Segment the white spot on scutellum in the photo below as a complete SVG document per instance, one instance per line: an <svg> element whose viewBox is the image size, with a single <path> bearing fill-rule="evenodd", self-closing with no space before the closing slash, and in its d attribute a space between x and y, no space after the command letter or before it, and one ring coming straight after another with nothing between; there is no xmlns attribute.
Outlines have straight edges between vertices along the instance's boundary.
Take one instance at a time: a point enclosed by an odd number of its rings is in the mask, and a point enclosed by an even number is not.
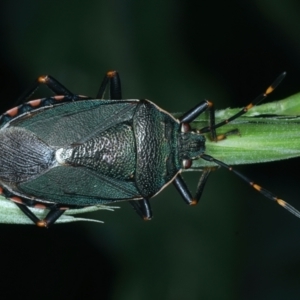
<svg viewBox="0 0 300 300"><path fill-rule="evenodd" d="M57 150L55 154L56 162L57 160L58 164L64 165L65 164L65 160L62 155L62 153L64 149L62 148L61 148Z"/></svg>

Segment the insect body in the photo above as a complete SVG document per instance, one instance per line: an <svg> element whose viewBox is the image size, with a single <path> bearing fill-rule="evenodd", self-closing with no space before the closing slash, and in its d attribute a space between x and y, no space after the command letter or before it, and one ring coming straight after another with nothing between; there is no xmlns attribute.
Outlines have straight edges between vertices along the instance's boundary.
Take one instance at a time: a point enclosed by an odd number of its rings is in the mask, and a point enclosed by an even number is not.
<svg viewBox="0 0 300 300"><path fill-rule="evenodd" d="M190 193L180 174L183 169L191 168L193 160L201 158L215 163L233 172L265 196L300 217L300 213L288 204L253 182L226 164L205 153L205 138L203 133L210 132L212 139L216 141L227 137L217 135L216 128L222 126L243 114L254 105L263 100L281 81L285 74L281 75L267 90L241 111L227 120L215 124L213 103L205 100L177 119L148 100L122 100L120 80L117 72L111 71L106 74L96 98L90 98L73 94L50 76L41 76L29 90L21 97L21 101L26 101L40 84L46 84L57 96L30 101L6 112L0 118L0 176L1 194L10 199L38 226L47 227L54 223L67 208L78 208L100 204L107 204L120 201L128 201L143 219L151 219L152 215L149 199L156 195L167 185L172 182L187 204L193 205L198 203L211 168L204 169L194 197ZM200 114L209 110L210 120L209 126L197 131L192 129L189 124ZM40 220L29 210L30 206L50 209L45 219ZM110 86L110 100L103 100L107 86Z"/></svg>

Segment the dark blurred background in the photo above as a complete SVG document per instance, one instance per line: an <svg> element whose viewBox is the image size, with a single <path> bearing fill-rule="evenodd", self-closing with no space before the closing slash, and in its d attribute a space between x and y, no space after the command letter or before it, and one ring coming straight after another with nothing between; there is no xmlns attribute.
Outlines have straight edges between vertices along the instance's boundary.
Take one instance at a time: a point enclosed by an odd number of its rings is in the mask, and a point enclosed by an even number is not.
<svg viewBox="0 0 300 300"><path fill-rule="evenodd" d="M21 93L40 74L51 74L75 93L95 96L105 71L116 68L121 74L124 98L148 98L169 112L185 111L205 98L212 99L218 108L243 106L261 92L284 70L289 74L282 84L268 100L281 99L299 91L300 59L300 3L295 0L215 1L166 1L113 0L67 1L2 0L0 6L0 57L1 111L10 108ZM290 299L300 299L300 220L257 193L232 174L224 170L219 170L211 176L202 199L197 207L187 207L172 185L152 200L154 219L150 222L142 222L127 203L120 204L121 208L114 212L100 212L84 216L104 220L105 224L80 223L54 226L46 231L32 226L0 225L1 247L0 295L3 300L27 295L33 299L169 299ZM298 159L288 161L237 167L241 171L300 209ZM195 188L200 173L189 173L185 178L191 188Z"/></svg>

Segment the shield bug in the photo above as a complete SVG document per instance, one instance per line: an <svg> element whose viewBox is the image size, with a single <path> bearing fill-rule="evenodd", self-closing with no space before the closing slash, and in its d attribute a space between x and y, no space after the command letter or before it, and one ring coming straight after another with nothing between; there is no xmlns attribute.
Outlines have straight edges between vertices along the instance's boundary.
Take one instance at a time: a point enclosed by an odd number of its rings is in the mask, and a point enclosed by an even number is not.
<svg viewBox="0 0 300 300"><path fill-rule="evenodd" d="M226 134L217 136L216 129L239 117L267 97L282 80L286 73L281 74L271 86L251 103L228 119L216 124L213 103L206 100L201 102L177 119L150 101L133 99L122 100L120 76L116 71L108 71L105 76L95 99L73 94L51 76L42 76L18 99L24 103L8 111L0 117L0 176L1 194L12 201L38 226L49 227L69 208L80 208L100 204L108 204L120 201L128 201L142 218L146 220L151 219L152 215L149 200L172 182L186 203L190 205L197 204L212 168L204 168L194 198L181 177L181 170L190 168L194 159L210 161L233 172L266 197L274 201L298 217L300 213L288 204L226 164L205 153L205 140L204 133L210 133L212 140L217 141L226 138ZM56 96L26 102L41 84L45 84ZM209 126L195 131L189 124L204 111L209 111ZM39 220L28 207L37 207L50 210L43 220ZM103 100L107 87L110 88L110 100Z"/></svg>

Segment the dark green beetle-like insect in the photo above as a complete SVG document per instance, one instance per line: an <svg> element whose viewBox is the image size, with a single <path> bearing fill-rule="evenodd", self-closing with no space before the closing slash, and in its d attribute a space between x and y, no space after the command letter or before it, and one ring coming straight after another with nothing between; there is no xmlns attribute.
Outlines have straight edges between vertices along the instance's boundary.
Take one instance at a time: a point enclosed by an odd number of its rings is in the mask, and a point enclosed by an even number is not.
<svg viewBox="0 0 300 300"><path fill-rule="evenodd" d="M34 84L19 100L24 103L4 113L0 118L0 194L11 200L38 226L47 227L53 224L68 208L79 208L101 204L108 204L120 201L128 201L143 219L151 219L152 215L149 200L172 182L187 204L194 205L199 201L211 168L204 168L194 198L190 193L180 174L182 169L191 168L193 160L200 158L212 162L233 172L265 196L299 217L300 213L287 203L261 187L231 167L205 153L205 138L203 134L209 132L214 142L223 139L227 135L217 136L216 129L239 117L270 94L284 77L284 73L263 93L239 112L228 119L216 124L213 103L205 100L177 119L148 100L122 100L120 78L115 70L106 73L96 98L75 95L50 76L40 76ZM42 83L54 92L57 96L35 100L25 103ZM209 126L194 131L189 124L205 110L209 110ZM43 221L36 217L28 207L38 207L50 210ZM110 100L102 100L108 85L110 89Z"/></svg>

